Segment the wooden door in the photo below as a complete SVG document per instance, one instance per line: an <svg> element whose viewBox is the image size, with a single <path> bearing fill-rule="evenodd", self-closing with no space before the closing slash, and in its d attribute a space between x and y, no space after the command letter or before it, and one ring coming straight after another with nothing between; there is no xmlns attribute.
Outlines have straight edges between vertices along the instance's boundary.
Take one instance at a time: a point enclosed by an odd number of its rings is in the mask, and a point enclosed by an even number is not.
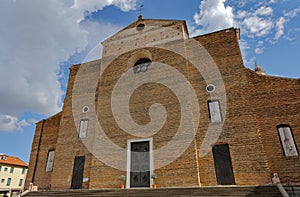
<svg viewBox="0 0 300 197"><path fill-rule="evenodd" d="M146 142L135 142L131 143L131 160L130 179L130 187L150 187L150 162L149 145L149 141L144 141Z"/></svg>
<svg viewBox="0 0 300 197"><path fill-rule="evenodd" d="M235 181L233 171L232 165L229 148L228 144L221 144L219 145L215 145L213 148L213 154L215 167L217 182L220 185L235 185Z"/></svg>
<svg viewBox="0 0 300 197"><path fill-rule="evenodd" d="M84 172L85 156L75 156L74 162L73 173L72 178L71 189L82 189L83 175Z"/></svg>

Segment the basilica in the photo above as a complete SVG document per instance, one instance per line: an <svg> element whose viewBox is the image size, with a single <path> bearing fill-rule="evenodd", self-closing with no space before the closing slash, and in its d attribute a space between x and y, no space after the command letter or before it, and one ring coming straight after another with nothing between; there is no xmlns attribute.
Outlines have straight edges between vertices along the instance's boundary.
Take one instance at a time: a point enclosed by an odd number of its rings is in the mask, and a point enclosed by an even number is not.
<svg viewBox="0 0 300 197"><path fill-rule="evenodd" d="M170 20L146 19L141 16L137 20L101 43L103 50L101 59L71 66L67 89L63 107L61 112L37 123L31 151L29 168L25 185L32 183L40 188L55 190L62 189L87 189L118 188L123 184L125 188L180 187L194 187L228 185L270 185L272 174L277 173L280 179L286 178L297 179L300 175L300 159L299 155L300 141L300 80L267 75L262 68L256 65L254 70L245 67L243 61L239 44L240 32L239 28L230 28L193 37L189 35L186 22L182 20Z"/></svg>

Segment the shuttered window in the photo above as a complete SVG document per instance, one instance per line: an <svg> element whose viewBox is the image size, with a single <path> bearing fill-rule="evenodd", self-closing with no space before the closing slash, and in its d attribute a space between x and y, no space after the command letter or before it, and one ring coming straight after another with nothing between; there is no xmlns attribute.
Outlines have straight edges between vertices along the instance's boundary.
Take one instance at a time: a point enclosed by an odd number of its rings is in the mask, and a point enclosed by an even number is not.
<svg viewBox="0 0 300 197"><path fill-rule="evenodd" d="M87 134L88 124L88 120L86 119L82 120L80 122L79 134L79 138L82 138L80 139L86 138Z"/></svg>
<svg viewBox="0 0 300 197"><path fill-rule="evenodd" d="M50 150L48 153L48 157L46 167L46 172L48 172L52 171L53 165L54 160L55 150Z"/></svg>
<svg viewBox="0 0 300 197"><path fill-rule="evenodd" d="M222 121L222 117L220 108L220 104L219 101L215 100L216 101L208 101L209 114L211 123L221 123Z"/></svg>
<svg viewBox="0 0 300 197"><path fill-rule="evenodd" d="M11 178L8 178L7 181L6 186L10 186L11 184Z"/></svg>
<svg viewBox="0 0 300 197"><path fill-rule="evenodd" d="M298 156L298 152L294 139L292 131L290 126L288 125L278 125L277 128L281 143L284 155L288 157L289 156Z"/></svg>
<svg viewBox="0 0 300 197"><path fill-rule="evenodd" d="M19 181L19 185L17 186L22 186L23 184L23 179L20 179Z"/></svg>

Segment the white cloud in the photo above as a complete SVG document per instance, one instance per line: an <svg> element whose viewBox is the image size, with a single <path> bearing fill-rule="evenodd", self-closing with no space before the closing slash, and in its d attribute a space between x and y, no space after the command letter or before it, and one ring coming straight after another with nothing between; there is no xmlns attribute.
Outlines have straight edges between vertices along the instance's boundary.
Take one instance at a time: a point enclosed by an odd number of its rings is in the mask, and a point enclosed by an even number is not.
<svg viewBox="0 0 300 197"><path fill-rule="evenodd" d="M264 51L265 47L264 46L264 42L262 41L258 41L258 43L256 47L255 52L257 54L262 54Z"/></svg>
<svg viewBox="0 0 300 197"><path fill-rule="evenodd" d="M261 37L271 34L275 26L275 20L273 16L274 9L268 5L276 2L274 0L268 1L259 2L259 5L256 3L254 7L250 9L246 10L238 10L235 14L233 7L225 4L227 0L203 0L199 6L200 12L195 14L194 17L195 24L199 26L192 26L192 35L209 32L234 26L240 27L242 32L244 36L251 38L257 37ZM249 2L243 1L240 3L232 2L232 4L241 7L245 6ZM257 52L262 52L262 50L257 50Z"/></svg>
<svg viewBox="0 0 300 197"><path fill-rule="evenodd" d="M235 12L234 5L237 7L243 7L250 2L246 2L248 1L231 2L231 6L226 5L227 0L203 0L199 7L201 12L194 14L194 21L196 25L191 26L193 36L197 34L205 33L234 26L236 27L240 27L243 35L249 38L262 37L271 34L275 26L275 22L273 18L273 8L268 5L276 2L271 0L272 1L255 2L255 0L251 0L251 3L255 5L254 7L247 10L243 10L241 9ZM247 52L250 48L248 44L246 39L240 40L240 45L245 64L249 64L250 62L246 60ZM256 48L255 52L259 54L263 53L264 49L263 43Z"/></svg>
<svg viewBox="0 0 300 197"><path fill-rule="evenodd" d="M135 9L136 4L137 0L90 0L86 1L78 0L74 0L74 3L71 8L75 10L72 12L81 13L82 15L81 17L76 20L78 21L82 21L85 15L102 9L107 6L114 5L118 7L123 11L128 11L134 9Z"/></svg>
<svg viewBox="0 0 300 197"><path fill-rule="evenodd" d="M228 1L231 5L235 7L241 9L239 8L243 8L247 6L249 8L265 6L277 3L277 0L241 0L237 1Z"/></svg>
<svg viewBox="0 0 300 197"><path fill-rule="evenodd" d="M250 48L246 40L242 39L239 41L239 44L240 48L244 61L246 60L246 56L248 55L248 51Z"/></svg>
<svg viewBox="0 0 300 197"><path fill-rule="evenodd" d="M270 7L264 6L260 6L262 7L258 7L255 11L248 11L242 10L238 11L236 15L235 16L236 21L236 25L241 27L243 33L244 32L249 37L260 37L269 34L274 26L274 22L272 17L273 13L273 9Z"/></svg>
<svg viewBox="0 0 300 197"><path fill-rule="evenodd" d="M261 54L265 51L261 48L256 48L255 51L256 54Z"/></svg>
<svg viewBox="0 0 300 197"><path fill-rule="evenodd" d="M105 7L110 5L114 5L118 7L123 11L128 11L134 9L135 9L136 4L137 0L90 0L86 1L78 0L74 0L74 5L73 3L72 8L79 10L80 13L83 13L87 11L90 12L94 12L98 10L102 10Z"/></svg>
<svg viewBox="0 0 300 197"><path fill-rule="evenodd" d="M300 12L300 5L289 11L283 11L282 16L277 11L283 8L279 8L286 5L287 0L277 1L279 0L243 0L239 1L221 0L202 0L199 7L201 12L194 14L194 24L190 25L191 35L194 36L198 34L210 32L232 26L241 28L242 38L240 45L245 65L249 66L249 64L253 63L254 59L252 58L248 61L247 51L252 50L257 54L262 54L265 50L265 44L276 44L279 39L283 38L289 41L295 40L296 29L287 29L287 34L285 31L287 24L294 18L298 16Z"/></svg>
<svg viewBox="0 0 300 197"><path fill-rule="evenodd" d="M214 31L230 27L232 27L234 23L234 16L232 11L232 7L228 6L225 6L225 4L226 0L203 0L200 5L199 8L200 8L200 12L195 14L194 16L194 20L196 24L201 26L201 33L205 33Z"/></svg>
<svg viewBox="0 0 300 197"><path fill-rule="evenodd" d="M240 7L240 8L245 6L247 4L247 0L242 0L238 1L238 7Z"/></svg>
<svg viewBox="0 0 300 197"><path fill-rule="evenodd" d="M78 20L84 18L85 14L100 10L109 5L114 5L125 11L135 8L136 0L91 0L87 1L69 0L64 1L58 0L32 0L20 1L2 0L0 8L0 93L1 100L0 105L0 113L4 114L8 114L12 117L17 117L27 111L44 115L54 114L60 110L63 91L59 82L59 78L58 74L60 64L67 60L73 55L84 50L103 39L110 33L119 27L104 22L100 23L78 23Z"/></svg>
<svg viewBox="0 0 300 197"><path fill-rule="evenodd" d="M288 12L284 11L284 16L289 18L293 18L297 16L300 11L300 6Z"/></svg>
<svg viewBox="0 0 300 197"><path fill-rule="evenodd" d="M4 132L19 131L23 131L22 127L25 127L31 125L25 120L18 120L18 118L13 116L0 114L0 131Z"/></svg>
<svg viewBox="0 0 300 197"><path fill-rule="evenodd" d="M284 36L284 26L287 21L286 20L284 17L280 17L276 22L276 30L277 30L275 35L274 40L278 40L283 34Z"/></svg>
<svg viewBox="0 0 300 197"><path fill-rule="evenodd" d="M86 50L88 54L83 61L86 62L98 59L100 59L102 54L102 47L101 42L122 28L121 26L109 23L102 21L95 21L87 20L83 22L82 21L81 25L83 28L89 32L88 43L87 50Z"/></svg>
<svg viewBox="0 0 300 197"><path fill-rule="evenodd" d="M246 17L243 21L242 23L248 31L250 31L251 34L253 34L253 36L263 36L269 34L273 26L273 23L271 19L266 19L253 15L255 16Z"/></svg>
<svg viewBox="0 0 300 197"><path fill-rule="evenodd" d="M263 6L259 8L255 11L254 15L263 16L269 16L273 14L273 9L270 7Z"/></svg>
<svg viewBox="0 0 300 197"><path fill-rule="evenodd" d="M247 17L249 13L247 11L241 10L242 11L238 11L235 17L235 18L240 19L242 19L246 17L246 15Z"/></svg>

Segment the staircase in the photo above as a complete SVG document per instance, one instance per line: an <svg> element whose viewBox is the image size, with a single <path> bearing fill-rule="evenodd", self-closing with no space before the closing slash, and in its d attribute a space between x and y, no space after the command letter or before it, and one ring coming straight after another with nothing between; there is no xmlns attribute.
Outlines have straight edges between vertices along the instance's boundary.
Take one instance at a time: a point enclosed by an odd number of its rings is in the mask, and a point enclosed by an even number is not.
<svg viewBox="0 0 300 197"><path fill-rule="evenodd" d="M285 189L289 195L291 197L300 197L300 186L293 186L295 187L290 186L286 186Z"/></svg>
<svg viewBox="0 0 300 197"><path fill-rule="evenodd" d="M165 196L169 197L178 196L219 196L217 197L225 196L240 197L244 196L249 197L283 197L279 191L276 186L260 186L256 187L252 186L231 186L225 187L221 187L210 187L188 188L168 188L146 189L123 189L125 190L117 189L111 189L89 190L71 190L49 191L39 191L31 192L23 196L26 197L86 197L99 197L97 196L110 197L114 196L117 197L122 196L136 197L140 196L145 197L160 197Z"/></svg>

